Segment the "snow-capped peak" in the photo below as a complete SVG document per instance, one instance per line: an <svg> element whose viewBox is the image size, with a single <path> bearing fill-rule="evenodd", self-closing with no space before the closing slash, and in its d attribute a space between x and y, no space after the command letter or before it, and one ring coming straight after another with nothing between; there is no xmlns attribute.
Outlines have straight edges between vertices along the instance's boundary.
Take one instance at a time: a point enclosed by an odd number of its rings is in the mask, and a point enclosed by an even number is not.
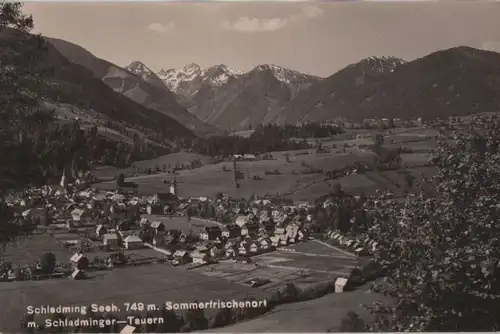
<svg viewBox="0 0 500 334"><path fill-rule="evenodd" d="M190 63L179 69L163 69L158 72L158 76L167 86L170 90L182 95L188 96L194 94L201 86L205 82L217 87L227 83L229 79L233 78L241 74L239 72L231 69L225 65L216 65L203 69L197 63Z"/></svg>
<svg viewBox="0 0 500 334"><path fill-rule="evenodd" d="M127 70L137 75L150 75L154 73L151 69L150 69L143 63L139 61L133 61L127 66L126 67Z"/></svg>
<svg viewBox="0 0 500 334"><path fill-rule="evenodd" d="M191 63L183 67L182 71L185 73L196 73L198 74L203 71L199 65L195 63Z"/></svg>
<svg viewBox="0 0 500 334"><path fill-rule="evenodd" d="M271 64L262 64L264 65L259 65L253 70L260 71L264 71L271 72L276 79L283 83L288 84L307 77L313 77L293 70L287 69L277 65Z"/></svg>
<svg viewBox="0 0 500 334"><path fill-rule="evenodd" d="M374 56L365 58L361 62L368 63L370 67L373 72L393 72L397 66L398 66L406 62L402 59L395 57L390 56L372 57Z"/></svg>
<svg viewBox="0 0 500 334"><path fill-rule="evenodd" d="M152 70L143 63L139 61L134 61L129 64L125 69L141 78L146 82L156 87L164 89L165 87L164 83L158 77Z"/></svg>

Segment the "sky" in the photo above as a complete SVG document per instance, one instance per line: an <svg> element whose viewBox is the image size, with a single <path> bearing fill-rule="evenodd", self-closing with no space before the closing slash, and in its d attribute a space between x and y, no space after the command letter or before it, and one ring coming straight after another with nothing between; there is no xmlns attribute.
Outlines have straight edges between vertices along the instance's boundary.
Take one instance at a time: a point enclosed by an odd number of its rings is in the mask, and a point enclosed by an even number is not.
<svg viewBox="0 0 500 334"><path fill-rule="evenodd" d="M453 0L438 2L381 2L373 1L319 2L312 1L302 2L198 2L170 3L166 2L132 3L101 2L25 3L24 11L33 15L35 31L49 37L56 37L78 44L97 56L123 67L137 59L155 71L172 68L180 68L190 63L196 63L203 67L222 64L245 72L260 64L273 64L310 74L326 77L348 65L370 56L397 56L409 61L439 50L463 45L500 52L500 2Z"/></svg>

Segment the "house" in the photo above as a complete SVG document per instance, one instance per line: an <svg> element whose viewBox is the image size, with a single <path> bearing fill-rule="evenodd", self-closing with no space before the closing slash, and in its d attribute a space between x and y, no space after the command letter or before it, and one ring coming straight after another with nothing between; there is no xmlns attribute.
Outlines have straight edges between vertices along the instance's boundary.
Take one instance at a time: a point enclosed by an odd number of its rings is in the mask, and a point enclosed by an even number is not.
<svg viewBox="0 0 500 334"><path fill-rule="evenodd" d="M262 225L261 227L259 227L257 234L259 237L264 236L265 236L269 233L268 232Z"/></svg>
<svg viewBox="0 0 500 334"><path fill-rule="evenodd" d="M87 268L89 264L89 262L88 258L83 255L82 253L78 252L71 256L70 261L73 269L83 270Z"/></svg>
<svg viewBox="0 0 500 334"><path fill-rule="evenodd" d="M280 246L281 245L287 245L288 243L288 235L284 228L276 228L274 236L278 238ZM274 241L273 244L274 246Z"/></svg>
<svg viewBox="0 0 500 334"><path fill-rule="evenodd" d="M344 292L344 288L347 283L348 279L342 277L338 277L335 282L335 293L340 293Z"/></svg>
<svg viewBox="0 0 500 334"><path fill-rule="evenodd" d="M241 235L241 229L239 225L235 224L228 224L230 225L226 225L224 229L222 231L222 236L228 238L233 238Z"/></svg>
<svg viewBox="0 0 500 334"><path fill-rule="evenodd" d="M177 250L173 255L174 259L180 263L187 263L191 261L191 258L187 251L181 250Z"/></svg>
<svg viewBox="0 0 500 334"><path fill-rule="evenodd" d="M293 224L288 225L286 229L286 233L288 237L288 241L291 243L295 243L296 242L299 229L300 228L296 225L292 223Z"/></svg>
<svg viewBox="0 0 500 334"><path fill-rule="evenodd" d="M214 246L210 248L209 253L210 257L214 258L218 258L224 255L224 249L222 249L216 246Z"/></svg>
<svg viewBox="0 0 500 334"><path fill-rule="evenodd" d="M208 253L210 249L209 248L207 245L203 244L199 244L195 246L196 250L201 253Z"/></svg>
<svg viewBox="0 0 500 334"><path fill-rule="evenodd" d="M266 251L270 249L272 245L272 240L271 240L268 238L259 238L259 240L260 246L263 251ZM278 241L279 243L279 238Z"/></svg>
<svg viewBox="0 0 500 334"><path fill-rule="evenodd" d="M289 242L288 234L286 232L282 234L279 237L280 241L279 242L280 245L287 245Z"/></svg>
<svg viewBox="0 0 500 334"><path fill-rule="evenodd" d="M152 197L153 203L159 204L163 207L167 205L171 207L176 208L179 203L179 199L176 195L169 192L167 193L157 193Z"/></svg>
<svg viewBox="0 0 500 334"><path fill-rule="evenodd" d="M225 249L225 254L228 258L232 258L236 257L237 253L237 247L233 244L226 244Z"/></svg>
<svg viewBox="0 0 500 334"><path fill-rule="evenodd" d="M251 244L249 248L249 252L252 254L256 254L260 251L261 247L260 248L260 243L255 242L251 243Z"/></svg>
<svg viewBox="0 0 500 334"><path fill-rule="evenodd" d="M271 218L268 213L267 211L261 211L259 217L259 221L262 223L264 223L270 220Z"/></svg>
<svg viewBox="0 0 500 334"><path fill-rule="evenodd" d="M247 235L252 236L258 235L257 234L259 229L259 225L258 222L251 220L251 221L247 223L246 227L247 231ZM243 232L243 229L242 230ZM242 234L243 236L243 233Z"/></svg>
<svg viewBox="0 0 500 334"><path fill-rule="evenodd" d="M70 277L74 280L80 280L85 278L85 275L83 271L77 269L73 271Z"/></svg>
<svg viewBox="0 0 500 334"><path fill-rule="evenodd" d="M297 232L297 239L299 242L303 242L309 240L309 234L307 229L302 229Z"/></svg>
<svg viewBox="0 0 500 334"><path fill-rule="evenodd" d="M249 252L250 244L248 241L245 240L241 242L238 247L238 254L241 255L245 255Z"/></svg>
<svg viewBox="0 0 500 334"><path fill-rule="evenodd" d="M120 241L116 233L106 233L102 236L103 240L103 244L114 247L120 246Z"/></svg>
<svg viewBox="0 0 500 334"><path fill-rule="evenodd" d="M140 228L142 228L146 226L150 225L150 223L148 219L146 218L142 218L139 223Z"/></svg>
<svg viewBox="0 0 500 334"><path fill-rule="evenodd" d="M224 246L225 249L227 249L235 246L235 242L231 241L228 241Z"/></svg>
<svg viewBox="0 0 500 334"><path fill-rule="evenodd" d="M150 226L153 230L155 235L160 234L164 234L166 229L164 223L160 221L155 221L151 223Z"/></svg>
<svg viewBox="0 0 500 334"><path fill-rule="evenodd" d="M106 232L107 234L107 229L104 225L100 224L98 226L97 224L96 231L96 235L100 237L102 237Z"/></svg>
<svg viewBox="0 0 500 334"><path fill-rule="evenodd" d="M206 253L202 253L196 250L190 254L190 255L194 264L204 264L209 262L210 258L208 254Z"/></svg>
<svg viewBox="0 0 500 334"><path fill-rule="evenodd" d="M200 238L203 240L208 240L213 241L222 236L222 231L219 226L207 226L203 232L201 233L200 234Z"/></svg>
<svg viewBox="0 0 500 334"><path fill-rule="evenodd" d="M88 210L86 209L75 208L71 213L72 219L75 221L82 221L88 218L89 218L90 215Z"/></svg>
<svg viewBox="0 0 500 334"><path fill-rule="evenodd" d="M143 243L141 239L138 236L134 235L128 235L124 240L124 245L127 250L144 248L143 247Z"/></svg>
<svg viewBox="0 0 500 334"><path fill-rule="evenodd" d="M123 182L122 184L117 187L117 192L118 190L119 194L137 194L138 188L138 184L137 184L133 182Z"/></svg>
<svg viewBox="0 0 500 334"><path fill-rule="evenodd" d="M241 228L242 228L246 225L251 221L251 219L250 215L241 215L236 218L235 223L237 225Z"/></svg>
<svg viewBox="0 0 500 334"><path fill-rule="evenodd" d="M273 231L275 228L275 224L272 219L268 219L270 220L262 221L261 219L261 226L263 226L267 232Z"/></svg>
<svg viewBox="0 0 500 334"><path fill-rule="evenodd" d="M116 226L116 230L121 231L130 231L131 229L131 225L132 225L130 221L122 220L123 221L119 221Z"/></svg>
<svg viewBox="0 0 500 334"><path fill-rule="evenodd" d="M160 204L149 204L148 206L147 204L146 210L147 214L152 215L159 215L163 214L163 206Z"/></svg>

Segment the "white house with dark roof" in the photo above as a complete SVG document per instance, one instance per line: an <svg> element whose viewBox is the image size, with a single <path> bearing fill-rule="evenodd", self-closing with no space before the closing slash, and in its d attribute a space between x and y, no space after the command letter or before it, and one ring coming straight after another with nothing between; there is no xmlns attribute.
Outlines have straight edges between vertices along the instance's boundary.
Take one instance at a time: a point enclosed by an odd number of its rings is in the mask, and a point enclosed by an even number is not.
<svg viewBox="0 0 500 334"><path fill-rule="evenodd" d="M227 224L222 230L222 237L231 238L233 238L241 235L241 228L239 225L235 224Z"/></svg>
<svg viewBox="0 0 500 334"><path fill-rule="evenodd" d="M183 250L177 250L173 255L174 259L180 263L186 263L191 261L191 259L190 255L187 251Z"/></svg>
<svg viewBox="0 0 500 334"><path fill-rule="evenodd" d="M252 242L250 245L249 249L249 253L252 254L258 254L261 249L260 243L258 242Z"/></svg>
<svg viewBox="0 0 500 334"><path fill-rule="evenodd" d="M119 246L119 239L116 233L105 233L102 238L103 238L103 244L110 246Z"/></svg>
<svg viewBox="0 0 500 334"><path fill-rule="evenodd" d="M159 221L153 221L150 225L150 226L155 232L153 233L157 234L164 233L165 231L165 225L163 222Z"/></svg>
<svg viewBox="0 0 500 334"><path fill-rule="evenodd" d="M124 245L127 250L134 249L139 249L144 247L143 242L138 236L134 235L128 235L124 240Z"/></svg>
<svg viewBox="0 0 500 334"><path fill-rule="evenodd" d="M81 270L75 269L72 273L70 277L71 279L76 280L80 280L85 278L84 272Z"/></svg>
<svg viewBox="0 0 500 334"><path fill-rule="evenodd" d="M75 269L82 269L83 266L86 266L85 261L88 265L88 260L82 253L78 252L77 252L71 256L70 259L71 264L74 270Z"/></svg>
<svg viewBox="0 0 500 334"><path fill-rule="evenodd" d="M208 263L209 259L210 261L210 256L206 253L198 252L200 251L194 250L196 251L191 252L190 257L191 255L192 261L193 263L198 264L203 264Z"/></svg>

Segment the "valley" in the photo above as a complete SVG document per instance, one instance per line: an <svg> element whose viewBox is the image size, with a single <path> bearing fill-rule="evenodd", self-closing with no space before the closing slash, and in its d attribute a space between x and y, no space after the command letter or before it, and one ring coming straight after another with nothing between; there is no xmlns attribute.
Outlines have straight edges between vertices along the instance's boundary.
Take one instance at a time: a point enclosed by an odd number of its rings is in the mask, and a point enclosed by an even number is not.
<svg viewBox="0 0 500 334"><path fill-rule="evenodd" d="M500 216L500 63L498 7L486 2L411 2L402 4L373 2L193 3L0 3L0 247L0 298L4 303L0 318L0 333L61 333L316 332L464 332L499 331L498 311L500 296L500 227L495 218Z"/></svg>

